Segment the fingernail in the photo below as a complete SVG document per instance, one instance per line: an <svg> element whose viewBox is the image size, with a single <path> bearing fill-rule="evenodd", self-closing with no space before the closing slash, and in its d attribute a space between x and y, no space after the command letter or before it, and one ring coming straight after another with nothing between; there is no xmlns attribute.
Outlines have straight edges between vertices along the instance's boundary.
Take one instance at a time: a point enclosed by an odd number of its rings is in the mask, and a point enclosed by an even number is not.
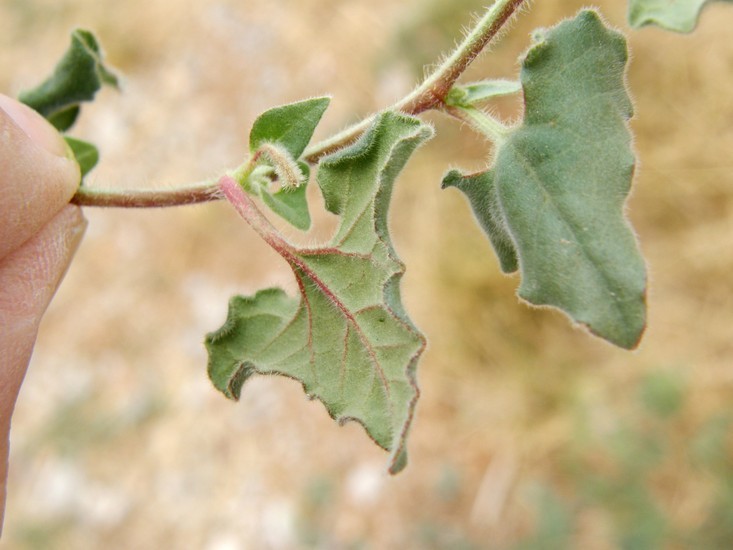
<svg viewBox="0 0 733 550"><path fill-rule="evenodd" d="M29 107L7 96L0 94L0 107L29 137L32 141L47 151L59 157L66 157L68 149L66 143L56 129L39 114Z"/></svg>

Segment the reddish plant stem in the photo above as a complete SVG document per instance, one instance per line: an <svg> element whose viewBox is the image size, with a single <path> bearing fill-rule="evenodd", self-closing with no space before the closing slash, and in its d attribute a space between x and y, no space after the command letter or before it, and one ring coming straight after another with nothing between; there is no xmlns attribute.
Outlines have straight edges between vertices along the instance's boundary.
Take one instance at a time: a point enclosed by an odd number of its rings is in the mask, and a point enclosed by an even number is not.
<svg viewBox="0 0 733 550"><path fill-rule="evenodd" d="M81 186L70 202L82 206L90 206L113 207L138 208L167 207L201 203L222 199L216 184L200 184L202 185L165 190L97 190Z"/></svg>
<svg viewBox="0 0 733 550"><path fill-rule="evenodd" d="M445 105L445 98L459 77L497 35L519 9L527 0L497 0L454 52L439 68L429 76L410 94L389 108L411 115L417 115L432 109L443 109ZM304 159L313 165L321 158L355 141L369 126L376 115L372 115L340 133L306 150Z"/></svg>
<svg viewBox="0 0 733 550"><path fill-rule="evenodd" d="M260 236L269 245L286 260L293 270L307 306L310 309L304 283L301 277L305 274L341 313L349 324L353 326L369 355L388 397L391 391L387 378L373 347L356 320L353 313L328 286L301 258L291 244L285 241L277 230L258 208L252 199L232 177L224 175L219 182L219 188L224 196L242 217Z"/></svg>
<svg viewBox="0 0 733 550"><path fill-rule="evenodd" d="M227 199L242 217L260 236L269 245L282 256L288 259L293 256L292 246L283 239L278 231L258 208L254 201L231 176L225 175L219 181L218 185L223 197Z"/></svg>
<svg viewBox="0 0 733 550"><path fill-rule="evenodd" d="M526 0L510 0L501 7L489 26L473 39L469 39L465 45L465 49L455 61L447 64L426 80L429 85L415 98L408 97L398 104L397 109L412 115L417 115L428 110L443 107L445 103L445 98L458 79L468 67L497 35Z"/></svg>
<svg viewBox="0 0 733 550"><path fill-rule="evenodd" d="M410 94L389 108L411 115L417 115L432 109L443 109L445 105L445 98L459 77L484 49L500 32L512 17L527 0L497 0L486 13L455 51L444 63ZM72 200L73 203L84 206L128 207L165 207L211 201L221 198L216 185L207 183L185 188L151 191L136 191L94 190L90 188L81 187ZM372 115L338 134L306 150L303 159L312 164L316 164L320 158L352 143L368 128L376 115Z"/></svg>

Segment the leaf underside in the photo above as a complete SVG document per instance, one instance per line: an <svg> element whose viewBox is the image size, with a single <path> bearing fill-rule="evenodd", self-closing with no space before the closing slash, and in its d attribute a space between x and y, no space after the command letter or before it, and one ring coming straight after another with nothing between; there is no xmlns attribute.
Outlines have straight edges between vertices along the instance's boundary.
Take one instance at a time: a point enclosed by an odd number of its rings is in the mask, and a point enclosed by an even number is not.
<svg viewBox="0 0 733 550"><path fill-rule="evenodd" d="M624 203L630 190L635 161L627 121L633 112L623 78L628 55L623 36L606 28L594 11L582 11L576 18L535 34L535 42L522 61L521 78L525 99L525 118L497 148L494 165L486 174L464 177L453 173L443 182L465 191L477 217L493 242L505 270L511 270L512 255L506 239L507 234L514 248L522 278L518 295L532 304L555 306L597 335L623 348L635 348L645 328L645 266L631 228L624 215Z"/></svg>
<svg viewBox="0 0 733 550"><path fill-rule="evenodd" d="M243 383L254 374L277 374L300 381L307 395L323 402L329 414L340 423L352 420L359 422L378 445L391 452L390 471L395 474L406 465L405 441L418 395L415 368L426 342L404 312L398 287L405 268L393 249L387 228L387 214L393 183L412 152L431 135L431 129L412 117L384 112L359 142L321 161L317 177L328 210L340 216L340 224L331 242L325 247L310 249L290 247L280 251L294 272L300 292L300 299L290 298L280 289L266 289L250 297L233 297L225 325L205 338L209 356L209 373L214 385L231 398L238 399Z"/></svg>
<svg viewBox="0 0 733 550"><path fill-rule="evenodd" d="M465 193L480 225L489 238L492 245L500 261L501 270L505 273L512 273L518 269L518 263L515 246L510 235L500 206L492 171L487 171L463 177L457 170L451 170L443 179L442 188L455 187Z"/></svg>
<svg viewBox="0 0 733 550"><path fill-rule="evenodd" d="M311 224L311 220L309 212L306 192L308 186L304 183L295 188L283 187L276 191L271 193L264 189L260 189L259 195L262 201L275 213L287 221L295 227L303 231L308 230Z"/></svg>
<svg viewBox="0 0 733 550"><path fill-rule="evenodd" d="M628 20L630 25L637 28L649 25L655 25L668 30L683 33L688 33L693 31L697 25L700 13L705 5L711 2L707 0L629 0L628 13ZM717 0L731 3L733 0Z"/></svg>

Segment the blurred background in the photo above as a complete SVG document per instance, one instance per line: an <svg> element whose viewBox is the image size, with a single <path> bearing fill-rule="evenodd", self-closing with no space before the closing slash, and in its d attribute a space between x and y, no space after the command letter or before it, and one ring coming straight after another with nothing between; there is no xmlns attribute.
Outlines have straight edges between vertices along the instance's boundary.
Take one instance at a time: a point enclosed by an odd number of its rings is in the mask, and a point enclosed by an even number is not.
<svg viewBox="0 0 733 550"><path fill-rule="evenodd" d="M581 549L728 548L733 546L733 47L730 37L733 8L713 2L695 33L686 37L652 29L628 31L623 1L595 0L609 23L627 31L633 56L628 77L638 113L632 122L640 161L628 209L649 266L649 327L638 352L620 351L572 326L560 313L531 309L516 299L517 278L503 276L463 197L455 190L440 191L441 175L450 167L481 169L490 145L444 116L428 115L439 135L416 154L398 184L391 214L395 246L408 267L402 288L406 307L431 342L418 371L422 395L410 439L410 465L396 478L386 475L386 457L356 425L336 426L319 403L307 401L296 381L262 376L246 385L240 403L229 402L208 383L203 336L224 322L228 296L273 285L294 286L287 268L224 203L151 211L85 209L90 225L75 261L46 316L14 420L8 505L2 549L170 548L216 550L265 549ZM87 180L90 186L130 188L161 187L204 180L242 162L252 121L266 107L330 92L335 97L315 138L322 138L405 95L486 2L481 0L181 0L0 0L0 91L14 95L48 75L77 25L96 31L111 63L125 75L124 93L104 90L96 103L85 107L73 134L99 144L103 160ZM531 30L574 14L584 1L543 0L522 15L502 41L470 69L465 79L515 76ZM502 100L494 108L507 121L520 117L517 100ZM334 223L317 207L320 228L304 238L317 243Z"/></svg>

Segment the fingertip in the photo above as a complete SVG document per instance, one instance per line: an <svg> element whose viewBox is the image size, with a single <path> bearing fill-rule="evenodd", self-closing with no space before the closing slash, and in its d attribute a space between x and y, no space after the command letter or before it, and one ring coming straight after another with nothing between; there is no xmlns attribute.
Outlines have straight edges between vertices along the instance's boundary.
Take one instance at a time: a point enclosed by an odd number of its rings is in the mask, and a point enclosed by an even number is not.
<svg viewBox="0 0 733 550"><path fill-rule="evenodd" d="M25 135L34 146L56 157L53 161L55 167L61 176L58 180L66 189L66 194L70 199L78 187L81 177L80 169L72 151L59 131L40 114L30 107L4 94L0 94L0 109Z"/></svg>
<svg viewBox="0 0 733 550"><path fill-rule="evenodd" d="M48 122L28 107L6 96L0 95L0 197L0 233L3 237L0 241L0 259L11 252L32 236L69 202L78 188L81 177L78 164L69 158L70 153L64 139Z"/></svg>
<svg viewBox="0 0 733 550"><path fill-rule="evenodd" d="M34 110L26 105L3 94L0 94L0 107L33 142L55 156L68 158L68 148L64 140L57 130L42 116Z"/></svg>

